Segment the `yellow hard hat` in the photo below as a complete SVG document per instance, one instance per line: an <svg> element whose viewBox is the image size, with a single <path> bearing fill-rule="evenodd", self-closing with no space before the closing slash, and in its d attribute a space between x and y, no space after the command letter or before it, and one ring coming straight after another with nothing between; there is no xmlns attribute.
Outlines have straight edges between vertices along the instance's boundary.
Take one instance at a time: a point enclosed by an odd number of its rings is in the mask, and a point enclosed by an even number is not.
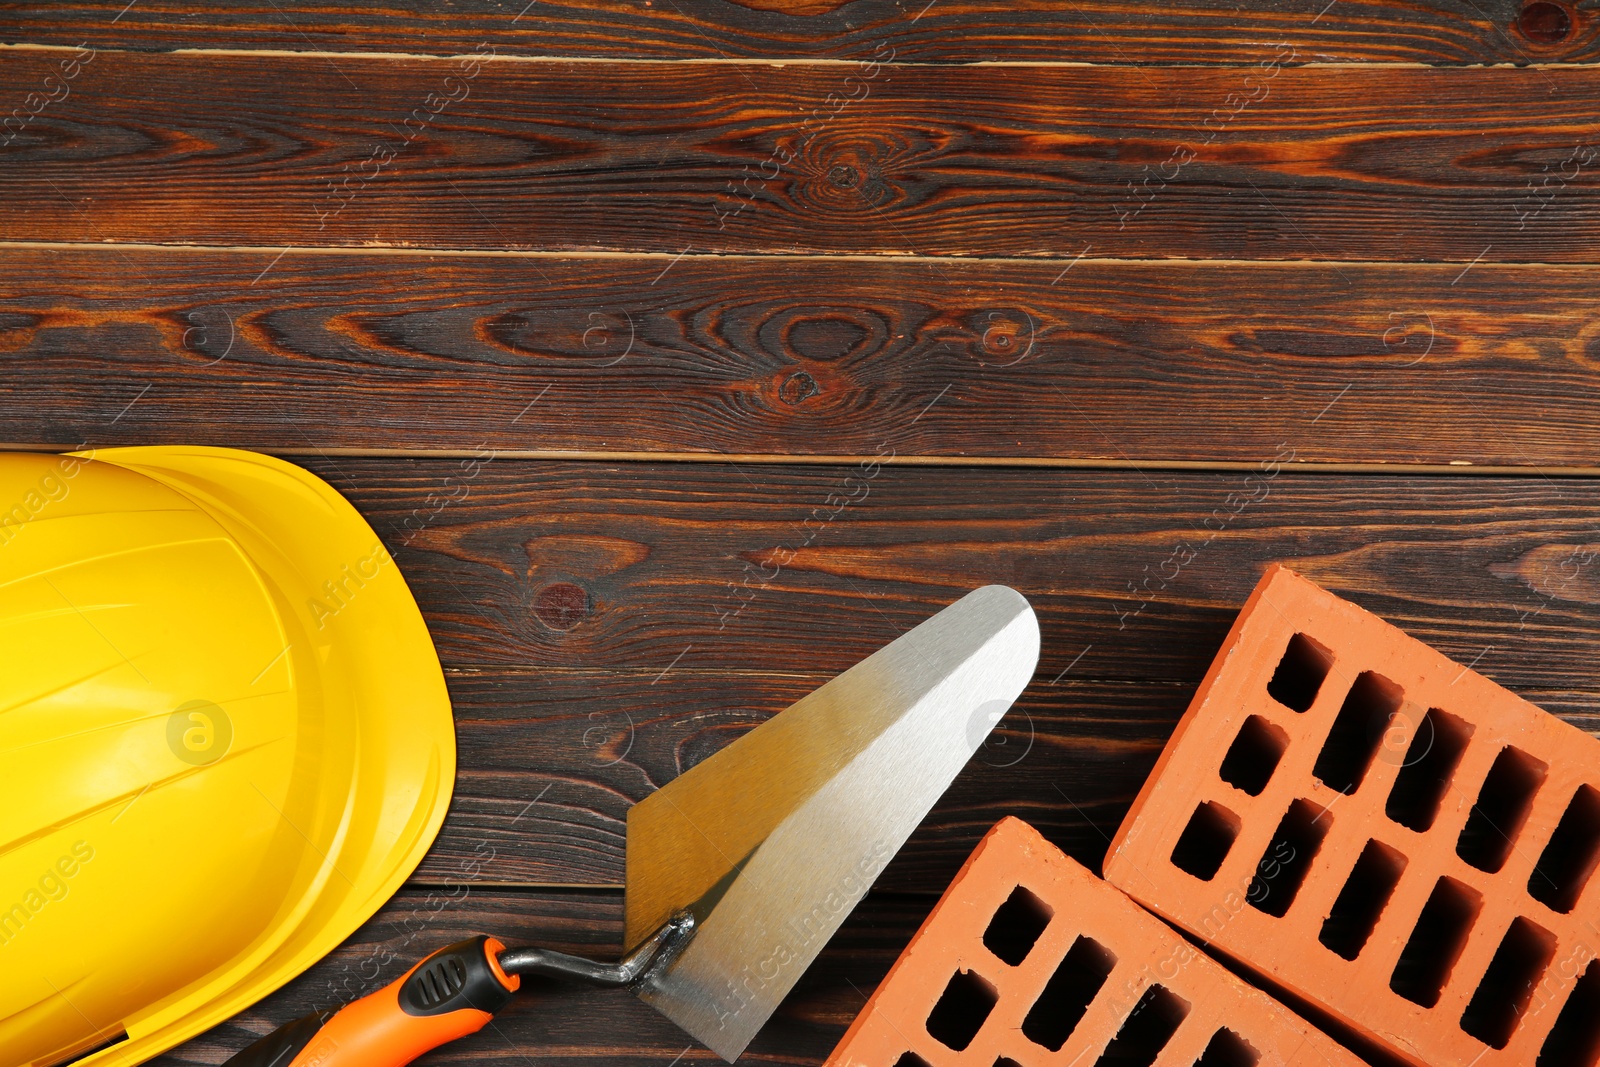
<svg viewBox="0 0 1600 1067"><path fill-rule="evenodd" d="M126 1065L140 1062L246 1008L338 945L388 899L421 860L444 818L455 773L454 729L441 668L417 606L381 540L353 508L322 480L289 463L249 452L203 447L143 447L66 455L0 454L0 952L0 1065Z"/></svg>

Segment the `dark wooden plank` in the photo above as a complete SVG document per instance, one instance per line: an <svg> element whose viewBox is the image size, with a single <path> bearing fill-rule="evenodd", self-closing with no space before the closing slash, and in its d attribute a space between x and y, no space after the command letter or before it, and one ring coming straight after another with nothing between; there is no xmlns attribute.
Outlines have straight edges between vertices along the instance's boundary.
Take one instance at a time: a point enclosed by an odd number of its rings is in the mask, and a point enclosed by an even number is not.
<svg viewBox="0 0 1600 1067"><path fill-rule="evenodd" d="M437 0L341 7L239 1L194 7L144 0L125 12L123 0L53 5L1 3L0 40L139 49L217 48L461 53L488 42L501 54L627 58L860 58L887 44L901 60L920 62L1071 61L1108 64L1229 63L1248 56L1261 40L1286 41L1311 61L1398 61L1440 64L1594 60L1593 0L1581 0L1579 25L1557 42L1535 41L1517 29L1518 0L1432 0L1424 5L1382 0L1255 0L1245 3L1203 0L1164 4L1093 0L1064 4L1039 0L970 0L929 4L924 0L682 0L643 6L571 2L527 4L526 0Z"/></svg>
<svg viewBox="0 0 1600 1067"><path fill-rule="evenodd" d="M1024 814L1086 864L1100 856L1265 563L1280 559L1591 731L1600 726L1592 664L1600 652L1600 480L1279 475L1258 479L1259 501L1243 474L1157 474L1148 485L1136 473L886 467L856 482L859 499L829 519L828 493L846 492L852 468L492 461L469 478L449 460L339 459L310 464L347 492L393 547L449 672L460 746L458 793L441 837L418 878L439 883L474 865L483 879L516 884L619 885L623 876L626 809L735 737L979 584L1005 581L1027 594L1041 616L1041 670L997 740L975 758L884 878L886 888L926 892L945 883L985 828L1006 814ZM1178 544L1195 553L1162 587ZM1150 578L1144 609L1126 588Z"/></svg>
<svg viewBox="0 0 1600 1067"><path fill-rule="evenodd" d="M603 959L616 957L622 936L621 893L530 893L481 888L463 882L431 890L404 890L334 953L248 1011L152 1061L158 1067L219 1063L265 1032L316 1009L334 1006L396 979L423 954L476 933L491 933L513 944L534 944ZM589 990L540 979L526 980L525 990L486 1029L420 1058L423 1065L499 1062L544 1067L579 1065L658 1067L671 1063L706 1065L722 1062L627 992ZM823 1061L932 906L933 898L873 894L859 906L739 1062L747 1064L816 1065Z"/></svg>
<svg viewBox="0 0 1600 1067"><path fill-rule="evenodd" d="M456 798L440 838L413 881L442 885L470 870L481 881L546 885L619 885L623 882L626 809L828 679L824 674L752 674L679 668L668 671L451 672L450 683L457 714L460 751ZM1189 685L1066 681L1053 687L1041 677L981 749L882 877L880 886L897 891L934 892L948 882L986 830L1006 814L1023 815L1088 866L1097 864L1193 691ZM791 659L810 657L791 645ZM973 723L975 737L987 724Z"/></svg>
<svg viewBox="0 0 1600 1067"><path fill-rule="evenodd" d="M626 811L628 807L827 680L828 675L711 671L678 667L664 674L627 668L586 671L452 671L449 680L458 720L460 770L451 814L414 882L443 885L463 879L538 885L620 885L623 880ZM1073 674L1055 684L1041 673L884 873L880 886L895 891L936 892L950 880L986 830L1005 815L1021 815L1086 866L1097 869L1112 837L1198 684L1080 680ZM1600 690L1531 689L1521 694L1585 729L1600 729Z"/></svg>
<svg viewBox="0 0 1600 1067"><path fill-rule="evenodd" d="M0 441L44 447L189 439L269 450L353 448L937 456L1255 463L1289 440L1300 461L1590 465L1600 453L1600 379L1590 371L1600 284L1587 268L1440 265L1158 264L1082 260L1063 277L1057 264L699 257L506 258L346 254L130 251L0 249L0 352Z"/></svg>
<svg viewBox="0 0 1600 1067"><path fill-rule="evenodd" d="M1600 643L1600 483L1589 478L1312 475L1265 469L1219 473L903 467L540 462L455 460L338 457L305 461L349 496L394 548L448 666L629 667L653 674L669 666L767 671L843 669L977 585L1003 581L1031 596L1040 614L1045 644L1040 673L1053 678L1076 660L1073 677L1196 683L1266 563L1280 560L1502 682L1515 687L1588 687Z"/></svg>
<svg viewBox="0 0 1600 1067"><path fill-rule="evenodd" d="M1258 63L1245 68L985 67L549 62L100 53L68 83L57 69L73 52L25 50L8 55L0 93L39 111L8 136L0 178L0 239L56 241L141 241L264 246L385 244L436 248L998 255L1283 259L1592 262L1600 245L1600 186L1588 180L1600 158L1600 71L1588 68L1470 69L1278 67L1276 45L1262 44Z"/></svg>

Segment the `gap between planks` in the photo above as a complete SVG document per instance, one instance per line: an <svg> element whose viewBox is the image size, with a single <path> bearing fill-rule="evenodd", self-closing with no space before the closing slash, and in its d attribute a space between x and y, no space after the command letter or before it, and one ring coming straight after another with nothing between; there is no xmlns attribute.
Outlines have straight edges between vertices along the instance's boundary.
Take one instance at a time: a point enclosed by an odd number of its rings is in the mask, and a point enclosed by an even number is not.
<svg viewBox="0 0 1600 1067"><path fill-rule="evenodd" d="M754 453L581 451L494 449L494 458L535 461L722 464L727 465L848 466L873 463L883 466L1019 468L1198 472L1258 471L1260 464L1255 461L1157 460L1146 461L1063 457L1007 457L920 455L889 458L870 454L776 454ZM1600 466L1478 465L1462 460L1446 464L1400 463L1353 463L1300 461L1279 464L1282 471L1296 474L1432 475L1600 479ZM282 457L405 459L470 459L483 455L476 449L311 448L267 448L257 450ZM0 452L73 452L124 447L111 444L0 442Z"/></svg>
<svg viewBox="0 0 1600 1067"><path fill-rule="evenodd" d="M1177 257L1156 258L1053 255L1028 256L934 255L902 252L794 253L721 252L713 250L690 251L550 250L490 248L458 248L386 244L279 246L103 241L52 241L0 240L0 254L10 250L77 252L148 252L178 254L214 254L387 256L538 259L545 260L713 260L855 262L898 262L949 265L1009 265L1046 267L1063 263L1088 265L1209 268L1222 266L1304 270L1309 269L1375 268L1442 271L1452 267L1471 266L1475 270L1518 269L1587 272L1600 265L1600 260L1558 263L1528 260L1498 260L1480 264L1481 258L1419 261L1390 260L1246 259Z"/></svg>
<svg viewBox="0 0 1600 1067"><path fill-rule="evenodd" d="M401 888L433 888L452 887L465 885L474 890L522 890L547 892L554 891L578 895L593 892L620 892L626 889L625 883L580 883L570 882L558 883L503 881L482 881L470 879L453 879L428 876L408 879ZM904 896L917 896L921 895L900 893Z"/></svg>
<svg viewBox="0 0 1600 1067"><path fill-rule="evenodd" d="M97 47L96 53L149 55L288 58L312 58L422 62L449 62L467 58L486 63L559 64L577 63L651 65L723 65L757 67L853 67L869 61L867 57L853 58L804 57L762 58L710 57L674 58L539 55L535 54L427 53L376 51L345 52L313 49L301 50L289 49L194 47L140 49ZM1088 68L1197 69L1214 70L1245 69L1258 65L1258 60L1222 63L1108 63L1062 60L978 60L972 61L930 60L910 61L900 60L876 61L880 66L897 67L930 66L1045 68ZM1575 70L1600 69L1600 62L1517 62L1438 64L1415 61L1332 61L1293 63L1292 68L1375 70L1408 69L1475 70L1482 69ZM77 52L80 46L24 42L0 43L0 51ZM1277 42L1252 42L1268 48Z"/></svg>

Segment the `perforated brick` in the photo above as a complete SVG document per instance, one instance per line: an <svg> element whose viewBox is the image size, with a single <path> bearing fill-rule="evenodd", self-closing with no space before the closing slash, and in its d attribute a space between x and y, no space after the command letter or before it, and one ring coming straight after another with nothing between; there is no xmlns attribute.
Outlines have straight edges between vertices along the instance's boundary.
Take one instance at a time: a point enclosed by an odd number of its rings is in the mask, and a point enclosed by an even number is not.
<svg viewBox="0 0 1600 1067"><path fill-rule="evenodd" d="M1027 1067L1118 1064L1127 1067L1268 1067L1360 1067L1358 1060L1271 998L1233 976L1156 918L1056 849L1023 821L1007 818L989 832L829 1059L827 1067Z"/></svg>
<svg viewBox="0 0 1600 1067"><path fill-rule="evenodd" d="M1600 1053L1600 890L1591 877L1600 854L1600 743L1367 612L1282 567L1273 567L1254 591L1113 843L1105 865L1107 879L1175 924L1414 1063L1428 1067L1592 1067Z"/></svg>

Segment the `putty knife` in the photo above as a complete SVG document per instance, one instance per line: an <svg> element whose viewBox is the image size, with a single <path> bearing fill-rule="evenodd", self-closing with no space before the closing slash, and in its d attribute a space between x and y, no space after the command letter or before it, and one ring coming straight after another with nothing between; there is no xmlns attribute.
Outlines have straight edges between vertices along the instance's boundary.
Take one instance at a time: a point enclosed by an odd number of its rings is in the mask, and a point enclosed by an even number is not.
<svg viewBox="0 0 1600 1067"><path fill-rule="evenodd" d="M336 1010L314 1013L267 1035L230 1059L225 1067L399 1067L440 1044L480 1029L510 1000L523 975L538 973L630 989L730 1063L736 1060L1031 678L1039 653L1038 625L1027 600L1010 588L989 585L962 598L637 804L627 816L626 944L632 947L620 963L604 964L535 948L509 948L483 935L439 950L386 988Z"/></svg>

